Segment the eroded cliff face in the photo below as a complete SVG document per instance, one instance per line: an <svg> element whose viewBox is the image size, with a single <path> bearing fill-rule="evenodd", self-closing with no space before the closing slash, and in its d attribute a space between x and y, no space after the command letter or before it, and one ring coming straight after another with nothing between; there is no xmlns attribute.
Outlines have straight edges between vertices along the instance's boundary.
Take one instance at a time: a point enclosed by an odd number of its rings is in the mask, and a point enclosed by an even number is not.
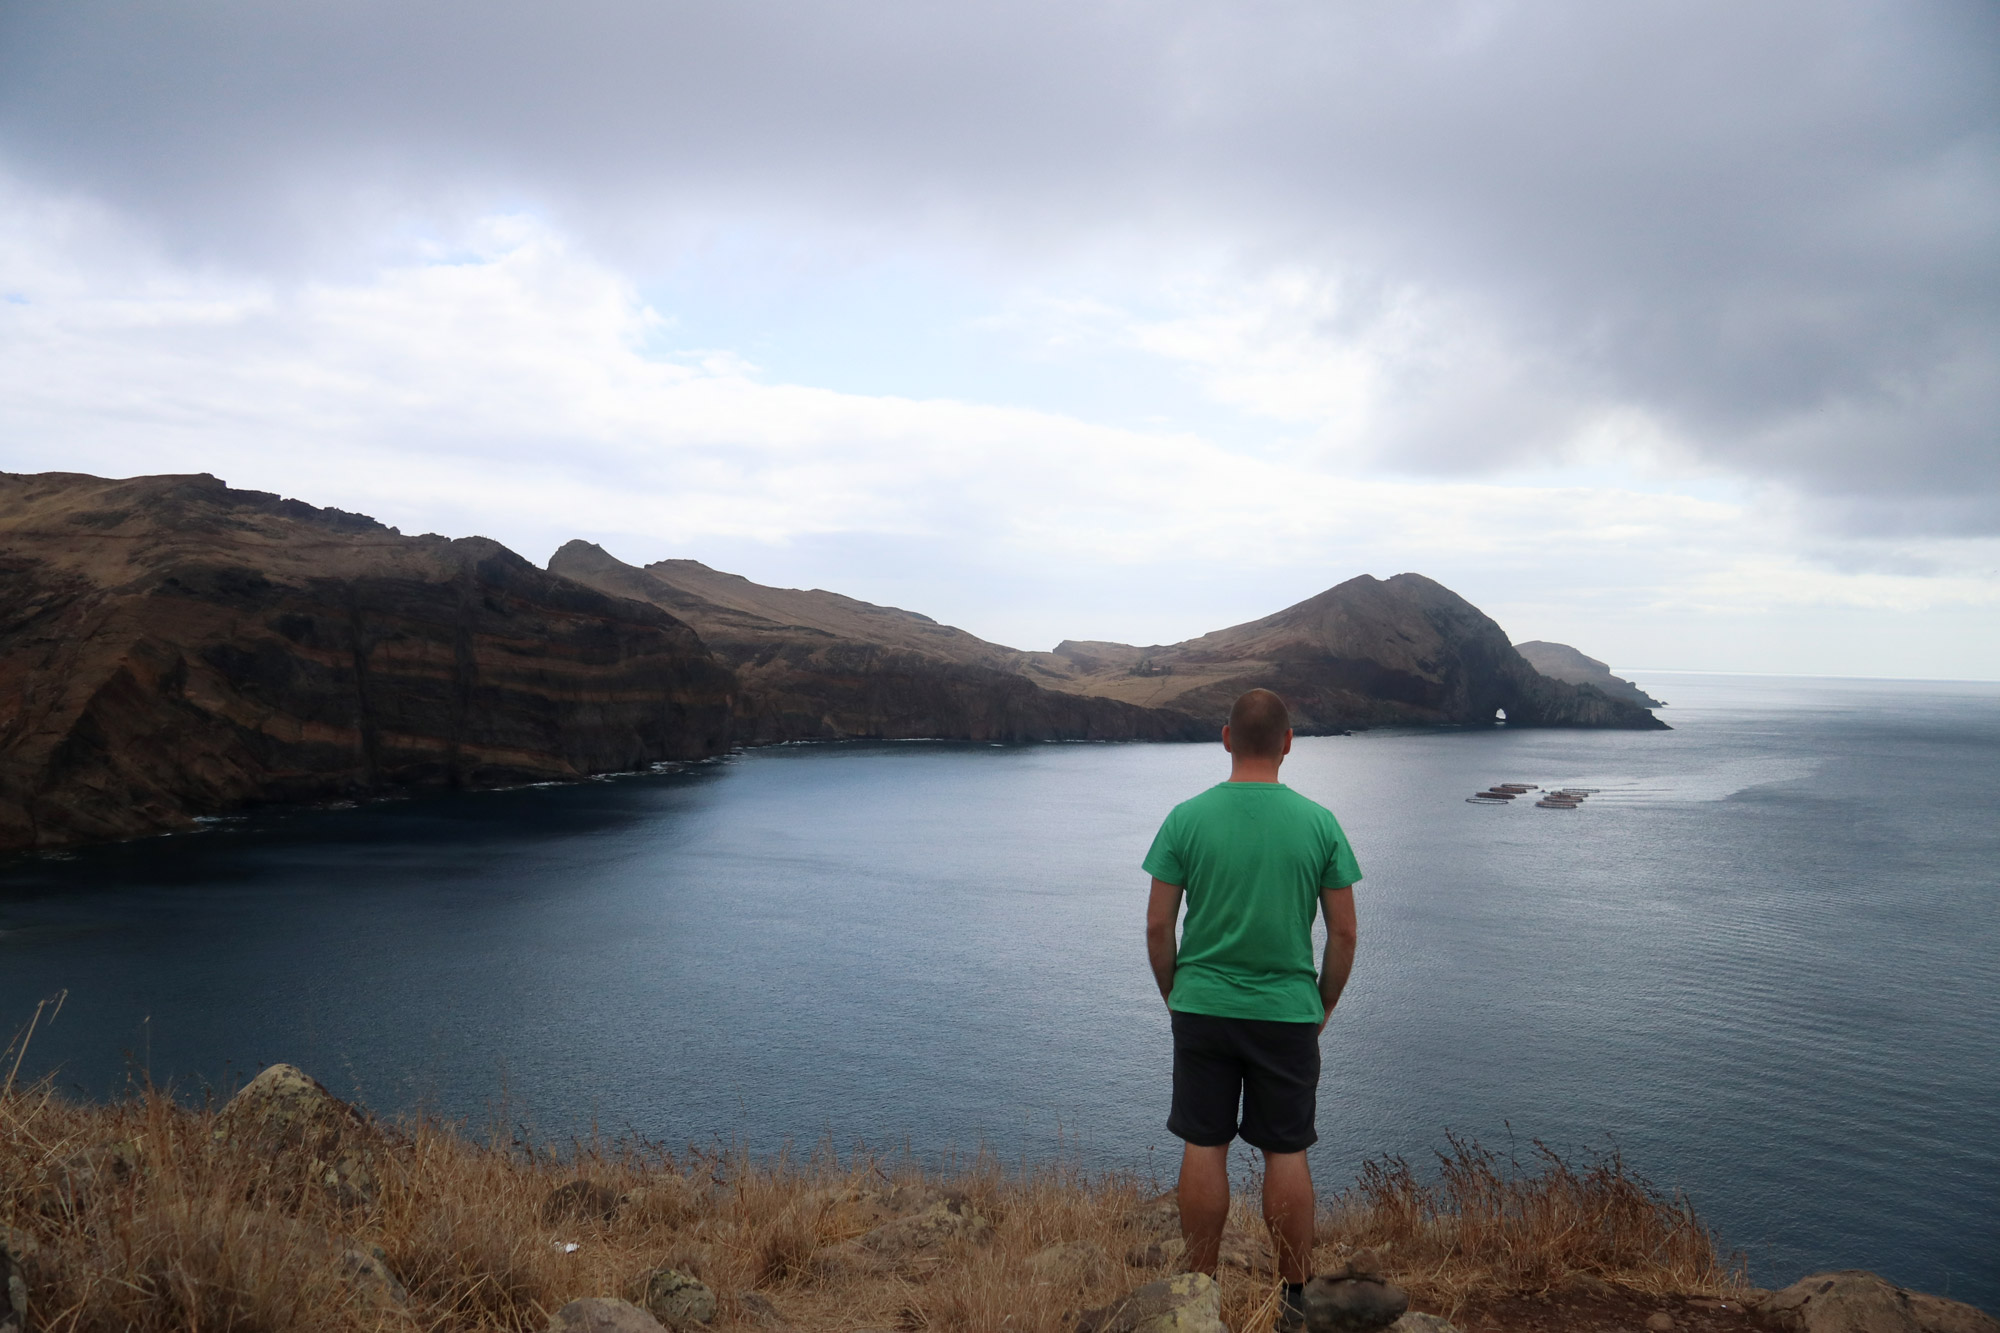
<svg viewBox="0 0 2000 1333"><path fill-rule="evenodd" d="M1495 622L1449 589L1421 575L1405 573L1383 581L1363 575L1268 617L1176 644L1144 648L1110 643L1065 641L1055 652L1076 669L1071 688L1152 706L1172 707L1219 724L1236 696L1253 685L1273 689L1287 699L1301 734L1396 724L1489 726L1502 709L1509 725L1644 729L1667 729L1647 709L1587 687L1543 677L1521 657Z"/></svg>
<svg viewBox="0 0 2000 1333"><path fill-rule="evenodd" d="M263 802L321 799L419 787L482 786L576 777L716 754L729 746L734 677L683 623L656 607L635 604L546 573L485 538L406 537L367 518L231 488L207 475L108 480L71 474L0 475L0 851L186 828L195 818Z"/></svg>
<svg viewBox="0 0 2000 1333"><path fill-rule="evenodd" d="M1175 709L1149 707L1052 688L1068 680L1067 666L1046 654L1022 653L908 611L866 603L825 591L772 588L683 559L638 568L619 561L593 544L579 541L566 544L550 561L550 570L610 594L643 600L685 620L738 676L737 735L745 744L807 739L924 738L999 741L1212 739L1214 729Z"/></svg>

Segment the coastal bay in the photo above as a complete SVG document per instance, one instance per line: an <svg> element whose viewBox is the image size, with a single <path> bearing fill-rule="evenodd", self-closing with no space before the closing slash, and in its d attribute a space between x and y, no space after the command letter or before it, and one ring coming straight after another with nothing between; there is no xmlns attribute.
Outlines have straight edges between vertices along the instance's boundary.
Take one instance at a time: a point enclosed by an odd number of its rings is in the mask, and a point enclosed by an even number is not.
<svg viewBox="0 0 2000 1333"><path fill-rule="evenodd" d="M1138 955L1139 856L1165 806L1221 775L1213 745L902 745L777 746L659 776L302 811L210 825L205 833L11 861L0 875L0 1010L11 1020L67 986L64 1014L36 1036L24 1069L97 1097L142 1069L194 1096L285 1058L382 1113L424 1105L480 1123L497 1104L544 1135L633 1132L668 1142L908 1146L1170 1173L1161 1074L1165 1026ZM1332 1031L1315 1170L1331 1187L1383 1152L1423 1159L1450 1128L1524 1155L1536 1136L1571 1151L1614 1147L1659 1184L1682 1187L1766 1286L1821 1267L1858 1266L1992 1308L2000 1093L1988 1035L2000 1020L1992 894L2000 693L1993 686L1638 675L1639 684L1674 700L1675 732L1395 732L1301 740L1286 779L1339 811L1362 853L1363 963ZM1581 811L1472 808L1462 792L1503 779L1600 787Z"/></svg>

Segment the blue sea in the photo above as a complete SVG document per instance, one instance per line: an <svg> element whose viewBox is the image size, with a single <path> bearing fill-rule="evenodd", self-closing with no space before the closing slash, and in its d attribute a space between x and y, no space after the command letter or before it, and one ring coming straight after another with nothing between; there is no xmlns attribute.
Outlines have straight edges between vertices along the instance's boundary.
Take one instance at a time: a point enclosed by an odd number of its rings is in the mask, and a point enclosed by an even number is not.
<svg viewBox="0 0 2000 1333"><path fill-rule="evenodd" d="M271 1061L288 1060L381 1112L429 1109L555 1139L598 1133L771 1152L821 1141L929 1156L972 1151L1172 1177L1178 1145L1165 1131L1169 1027L1144 962L1142 855L1167 808L1227 774L1219 746L901 744L781 746L666 775L262 815L179 836L0 864L0 1023L12 1033L46 995L68 991L60 1016L36 1032L22 1071L100 1097L146 1074L191 1096L225 1091ZM1360 953L1350 990L1327 1033L1315 1176L1326 1193L1383 1153L1425 1162L1450 1130L1527 1159L1536 1138L1568 1153L1615 1150L1662 1187L1681 1189L1763 1286L1849 1265L2000 1310L2000 685L1641 674L1673 732L1383 732L1299 741L1283 777L1339 814L1362 860ZM1469 792L1503 780L1600 788L1580 811L1468 805Z"/></svg>

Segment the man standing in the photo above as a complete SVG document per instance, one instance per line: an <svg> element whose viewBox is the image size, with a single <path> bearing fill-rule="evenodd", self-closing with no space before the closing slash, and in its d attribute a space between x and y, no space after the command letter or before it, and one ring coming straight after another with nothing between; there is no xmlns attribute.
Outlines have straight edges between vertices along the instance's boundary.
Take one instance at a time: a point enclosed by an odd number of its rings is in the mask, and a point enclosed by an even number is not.
<svg viewBox="0 0 2000 1333"><path fill-rule="evenodd" d="M1172 1108L1167 1128L1185 1142L1178 1192L1188 1270L1214 1274L1229 1202L1228 1149L1237 1134L1265 1155L1263 1210L1287 1292L1280 1327L1296 1325L1313 1242L1315 1199L1305 1150L1316 1141L1315 1114L1320 1061L1318 1040L1351 972L1357 934L1352 885L1362 877L1346 837L1331 812L1278 782L1278 770L1292 743L1288 711L1276 693L1255 688L1236 700L1221 739L1231 758L1231 778L1172 809L1142 864L1152 878L1146 933L1151 967L1171 1014L1174 1045ZM1315 909L1324 914L1328 933L1322 966L1315 975L1310 938ZM1174 928L1185 896L1187 912L1177 949Z"/></svg>

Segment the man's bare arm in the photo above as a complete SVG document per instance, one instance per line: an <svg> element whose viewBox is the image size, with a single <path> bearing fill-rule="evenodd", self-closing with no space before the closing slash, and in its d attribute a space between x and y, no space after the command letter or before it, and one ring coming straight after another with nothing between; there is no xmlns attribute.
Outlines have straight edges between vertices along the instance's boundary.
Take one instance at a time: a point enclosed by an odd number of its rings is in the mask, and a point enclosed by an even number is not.
<svg viewBox="0 0 2000 1333"><path fill-rule="evenodd" d="M1319 981L1319 989L1323 1007L1322 1031L1333 1013L1351 973L1358 935L1352 886L1322 889L1320 898L1327 931L1326 945Z"/></svg>
<svg viewBox="0 0 2000 1333"><path fill-rule="evenodd" d="M1175 930L1183 895L1184 888L1153 878L1146 916L1146 938L1149 961L1163 1000L1170 998L1176 968L1177 948Z"/></svg>

